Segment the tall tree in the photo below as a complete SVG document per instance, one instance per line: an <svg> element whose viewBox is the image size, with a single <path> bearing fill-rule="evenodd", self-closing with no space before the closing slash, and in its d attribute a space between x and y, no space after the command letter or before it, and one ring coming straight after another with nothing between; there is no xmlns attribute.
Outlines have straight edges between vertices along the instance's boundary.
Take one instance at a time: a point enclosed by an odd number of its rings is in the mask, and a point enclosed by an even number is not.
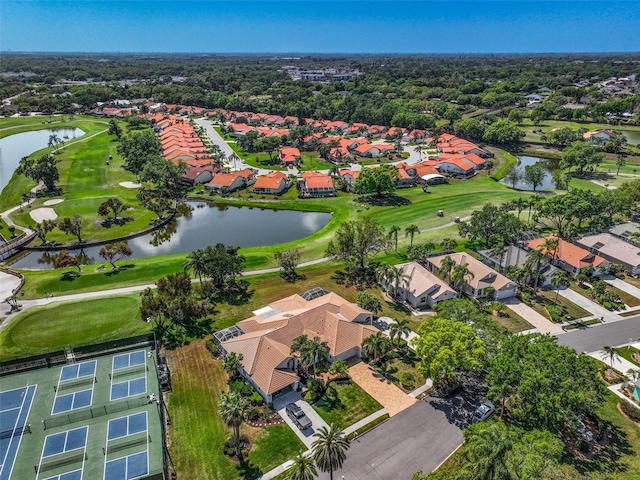
<svg viewBox="0 0 640 480"><path fill-rule="evenodd" d="M238 375L239 372L242 365L243 355L240 353L230 352L222 358L223 368L232 378Z"/></svg>
<svg viewBox="0 0 640 480"><path fill-rule="evenodd" d="M375 223L367 217L363 219L348 221L341 224L336 233L334 238L329 243L326 250L326 256L339 258L347 263L352 265L361 270L365 269L369 258L388 248L389 243L385 234L384 228Z"/></svg>
<svg viewBox="0 0 640 480"><path fill-rule="evenodd" d="M99 216L107 217L111 214L113 215L113 219L115 222L118 218L118 214L125 210L127 208L120 199L114 197L108 199L100 204L98 211Z"/></svg>
<svg viewBox="0 0 640 480"><path fill-rule="evenodd" d="M514 479L508 467L507 458L513 443L506 426L498 422L488 422L484 424L476 424L464 430L465 443L464 464L474 478L483 480Z"/></svg>
<svg viewBox="0 0 640 480"><path fill-rule="evenodd" d="M244 256L238 254L238 247L229 246L219 243L213 246L207 246L205 250L206 264L206 268L205 272L207 277L210 278L214 286L218 289L223 289L228 283L235 283L238 276L241 276L244 269Z"/></svg>
<svg viewBox="0 0 640 480"><path fill-rule="evenodd" d="M483 341L477 336L472 327L462 322L436 317L430 321L422 323L417 332L419 336L415 341L416 352L421 359L419 369L427 378L432 378L435 384L439 384L442 380L455 378L457 370L477 371L483 366L486 354L486 347Z"/></svg>
<svg viewBox="0 0 640 480"><path fill-rule="evenodd" d="M78 275L81 271L81 264L78 255L71 255L68 250L62 250L54 257L54 264L55 268L65 268L70 266L74 267L78 269Z"/></svg>
<svg viewBox="0 0 640 480"><path fill-rule="evenodd" d="M233 435L236 452L236 456L240 459L242 459L242 454L240 444L240 427L244 421L244 416L248 408L247 400L237 392L222 392L221 394L219 406L219 412L225 424L233 429Z"/></svg>
<svg viewBox="0 0 640 480"><path fill-rule="evenodd" d="M376 316L382 311L382 303L380 299L372 295L367 292L360 292L357 297L356 302L359 307L371 312Z"/></svg>
<svg viewBox="0 0 640 480"><path fill-rule="evenodd" d="M458 243L455 239L449 238L445 238L441 240L440 244L440 248L443 250L447 250L452 251L456 249L458 245Z"/></svg>
<svg viewBox="0 0 640 480"><path fill-rule="evenodd" d="M565 271L561 270L556 270L553 274L551 278L551 285L556 287L556 293L555 300L557 301L559 293L559 287L568 286L571 281L571 277L569 273Z"/></svg>
<svg viewBox="0 0 640 480"><path fill-rule="evenodd" d="M496 240L501 239L507 243L511 243L523 231L524 227L521 221L514 215L501 209L490 203L485 203L480 210L473 211L470 219L459 224L459 229L460 235L473 241L480 239L484 242L486 248L491 248Z"/></svg>
<svg viewBox="0 0 640 480"><path fill-rule="evenodd" d="M333 472L337 469L341 468L346 457L346 452L349 447L349 442L345 435L341 433L339 429L332 425L328 428L325 426L320 427L314 435L315 440L312 444L312 454L316 464L321 471L328 472L330 476L330 480L333 480Z"/></svg>
<svg viewBox="0 0 640 480"><path fill-rule="evenodd" d="M546 170L544 166L538 163L533 165L529 165L525 166L524 174L523 178L525 182L533 187L533 191L535 192L537 187L543 183L544 179L547 174Z"/></svg>
<svg viewBox="0 0 640 480"><path fill-rule="evenodd" d="M389 338L385 336L380 332L376 332L376 333L364 339L361 346L362 352L366 357L371 358L373 363L377 363L379 359L388 353L391 348Z"/></svg>
<svg viewBox="0 0 640 480"><path fill-rule="evenodd" d="M322 342L320 338L316 336L303 344L300 350L301 361L302 361L306 368L312 367L312 375L315 379L317 372L317 366L326 364L329 362L330 354L329 350L326 344Z"/></svg>
<svg viewBox="0 0 640 480"><path fill-rule="evenodd" d="M504 177L507 182L515 189L517 184L522 180L523 176L518 168L517 164L510 164Z"/></svg>
<svg viewBox="0 0 640 480"><path fill-rule="evenodd" d="M58 221L57 225L60 230L64 233L68 235L73 235L77 237L78 243L82 243L82 237L83 223L82 219L80 215L77 214L72 217L65 217Z"/></svg>
<svg viewBox="0 0 640 480"><path fill-rule="evenodd" d="M608 346L604 346L602 350L601 358L603 359L607 359L609 362L612 369L614 361L618 361L620 360L620 356L616 348L614 347Z"/></svg>
<svg viewBox="0 0 640 480"><path fill-rule="evenodd" d="M121 241L123 242L110 243L102 247L99 252L99 256L110 263L115 270L116 267L115 262L122 259L130 257L133 253L132 249L128 245L126 241Z"/></svg>
<svg viewBox="0 0 640 480"><path fill-rule="evenodd" d="M410 250L413 246L413 242L414 238L415 235L420 233L420 232L419 228L414 224L410 224L405 230L405 235L410 237Z"/></svg>
<svg viewBox="0 0 640 480"><path fill-rule="evenodd" d="M562 152L561 157L561 163L562 167L570 170L573 166L577 167L579 174L583 174L585 170L589 171L595 169L604 159L604 153L600 147L588 141L579 141L573 143Z"/></svg>
<svg viewBox="0 0 640 480"><path fill-rule="evenodd" d="M394 241L395 249L396 254L398 251L398 233L399 233L401 229L396 225L392 225L394 226L391 226L388 232L388 237L390 241L392 240Z"/></svg>
<svg viewBox="0 0 640 480"><path fill-rule="evenodd" d="M56 186L55 184L59 179L59 174L57 166L59 162L53 154L45 154L36 159L28 157L23 157L20 161L16 173L26 176L37 182L42 182L45 186L47 191L52 192L56 190Z"/></svg>
<svg viewBox="0 0 640 480"><path fill-rule="evenodd" d="M449 282L452 271L457 265L455 261L450 256L446 256L446 257L442 259L438 272L439 275L446 278L447 282Z"/></svg>
<svg viewBox="0 0 640 480"><path fill-rule="evenodd" d="M404 337L408 337L412 330L409 327L409 321L405 319L395 320L395 321L389 325L389 334L391 338L396 340L396 341L400 340Z"/></svg>
<svg viewBox="0 0 640 480"><path fill-rule="evenodd" d="M201 249L199 249L189 253L186 258L183 265L185 271L192 270L196 276L198 276L199 281L202 282L202 277L207 271L207 255L205 251Z"/></svg>
<svg viewBox="0 0 640 480"><path fill-rule="evenodd" d="M315 466L313 458L304 454L299 454L294 458L292 466L287 471L286 480L312 480L317 477L317 470Z"/></svg>
<svg viewBox="0 0 640 480"><path fill-rule="evenodd" d="M383 164L375 168L363 168L360 172L354 186L355 193L372 193L379 197L385 194L389 194L394 192L396 188L398 180L400 176L398 170L394 165L388 164Z"/></svg>
<svg viewBox="0 0 640 480"><path fill-rule="evenodd" d="M474 278L474 275L469 268L468 262L463 264L458 264L453 267L450 277L450 279L456 289L457 288L461 293L463 285L468 278Z"/></svg>
<svg viewBox="0 0 640 480"><path fill-rule="evenodd" d="M55 220L44 219L42 222L36 224L33 228L34 231L43 244L46 242L46 235L50 232L54 230L57 225Z"/></svg>
<svg viewBox="0 0 640 480"><path fill-rule="evenodd" d="M274 258L279 264L282 271L282 275L284 278L296 280L297 276L296 269L298 265L300 258L300 254L297 248L285 250L280 250L274 253Z"/></svg>

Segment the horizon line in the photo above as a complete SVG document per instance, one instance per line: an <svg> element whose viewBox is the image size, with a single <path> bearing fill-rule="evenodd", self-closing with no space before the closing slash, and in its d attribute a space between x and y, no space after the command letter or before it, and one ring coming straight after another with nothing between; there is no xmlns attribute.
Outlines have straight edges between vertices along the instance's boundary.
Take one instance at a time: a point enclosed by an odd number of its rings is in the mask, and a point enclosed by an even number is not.
<svg viewBox="0 0 640 480"><path fill-rule="evenodd" d="M173 52L169 51L56 51L34 50L4 50L0 49L0 55L5 54L75 54L94 55L107 54L130 55L147 55L151 54L160 55L270 55L274 56L291 55L351 55L355 56L362 55L404 55L408 56L415 55L438 55L442 56L451 55L621 55L632 55L636 54L640 55L640 50L634 51L581 51L565 52L561 51L501 52L388 52L316 52L310 51L298 52L294 51L290 52L258 52L235 52L177 51Z"/></svg>

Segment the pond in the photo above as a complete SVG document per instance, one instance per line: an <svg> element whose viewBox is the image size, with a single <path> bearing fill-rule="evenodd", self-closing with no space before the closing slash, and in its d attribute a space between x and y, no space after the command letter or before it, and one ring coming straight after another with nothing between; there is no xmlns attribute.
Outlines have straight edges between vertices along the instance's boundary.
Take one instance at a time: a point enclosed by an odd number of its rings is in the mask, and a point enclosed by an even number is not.
<svg viewBox="0 0 640 480"><path fill-rule="evenodd" d="M331 214L316 212L306 212L227 206L211 206L201 203L180 204L179 214L165 226L156 231L129 240L128 244L133 250L132 258L141 258L180 253L186 253L220 243L241 247L260 247L293 241L312 234L324 227L331 218ZM32 252L16 261L11 267L21 269L53 269L53 256L56 252L38 252ZM99 255L100 246L85 248L82 252L74 250L69 253L75 254L82 253L83 264L105 263Z"/></svg>
<svg viewBox="0 0 640 480"><path fill-rule="evenodd" d="M640 131L630 130L619 130L627 139L628 143L637 145L640 144Z"/></svg>
<svg viewBox="0 0 640 480"><path fill-rule="evenodd" d="M555 184L552 179L551 171L546 160L538 157L523 156L519 156L518 159L517 169L522 175L526 166L532 165L539 163L543 165L547 172L541 185L537 186L536 191L551 189L555 188ZM515 184L516 189L523 190L532 191L533 187L521 180ZM504 179L499 182L512 187L511 183Z"/></svg>
<svg viewBox="0 0 640 480"><path fill-rule="evenodd" d="M56 128L31 131L16 134L0 139L0 192L4 189L9 182L21 159L41 149L48 147L50 136L54 134L64 142L82 136L85 132L78 128Z"/></svg>

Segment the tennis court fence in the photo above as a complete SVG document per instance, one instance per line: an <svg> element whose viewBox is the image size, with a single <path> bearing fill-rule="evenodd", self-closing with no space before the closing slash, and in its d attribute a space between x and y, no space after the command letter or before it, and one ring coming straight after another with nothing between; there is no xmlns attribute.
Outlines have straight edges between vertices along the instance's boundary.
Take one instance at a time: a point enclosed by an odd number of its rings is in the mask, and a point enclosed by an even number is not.
<svg viewBox="0 0 640 480"><path fill-rule="evenodd" d="M23 434L24 433L28 433L28 434L32 433L30 425L27 424L22 427L17 427L19 428L5 430L0 432L0 439L4 439L11 438L15 436L19 436Z"/></svg>
<svg viewBox="0 0 640 480"><path fill-rule="evenodd" d="M79 422L85 422L91 419L124 411L145 405L149 402L148 398L146 396L136 399L126 400L102 406L84 410L43 420L44 430L48 429Z"/></svg>

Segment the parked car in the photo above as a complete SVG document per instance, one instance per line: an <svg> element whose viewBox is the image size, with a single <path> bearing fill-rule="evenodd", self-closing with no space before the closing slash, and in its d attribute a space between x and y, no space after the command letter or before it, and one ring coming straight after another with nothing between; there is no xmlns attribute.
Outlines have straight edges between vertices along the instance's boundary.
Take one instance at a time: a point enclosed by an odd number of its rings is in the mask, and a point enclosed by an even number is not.
<svg viewBox="0 0 640 480"><path fill-rule="evenodd" d="M288 403L285 408L287 414L300 430L303 431L312 426L311 420L305 415L303 411L299 406L294 403Z"/></svg>
<svg viewBox="0 0 640 480"><path fill-rule="evenodd" d="M482 403L474 412L473 417L474 422L484 421L491 417L495 412L495 407L492 402L487 400Z"/></svg>

